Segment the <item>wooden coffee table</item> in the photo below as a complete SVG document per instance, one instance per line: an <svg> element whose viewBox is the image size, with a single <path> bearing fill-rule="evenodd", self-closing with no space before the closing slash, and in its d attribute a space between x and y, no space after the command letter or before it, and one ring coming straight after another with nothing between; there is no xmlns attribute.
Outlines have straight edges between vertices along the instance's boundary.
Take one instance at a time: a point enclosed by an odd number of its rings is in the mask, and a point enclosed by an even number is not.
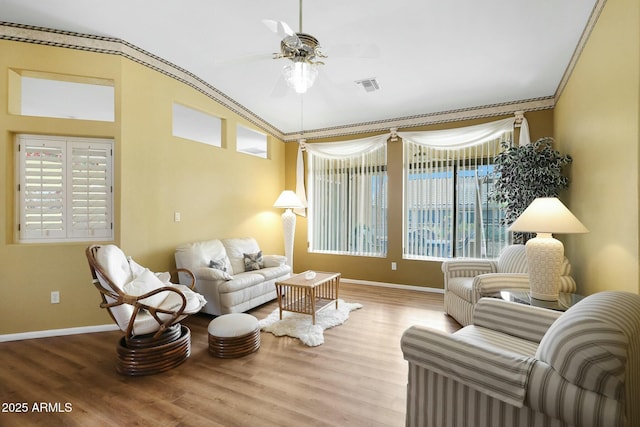
<svg viewBox="0 0 640 427"><path fill-rule="evenodd" d="M287 311L311 315L313 324L315 325L316 315L319 311L335 302L336 309L338 308L339 286L341 274L333 272L316 272L315 277L309 280L305 277L306 272L295 275L283 281L275 282L279 308L280 319L282 319L282 312Z"/></svg>

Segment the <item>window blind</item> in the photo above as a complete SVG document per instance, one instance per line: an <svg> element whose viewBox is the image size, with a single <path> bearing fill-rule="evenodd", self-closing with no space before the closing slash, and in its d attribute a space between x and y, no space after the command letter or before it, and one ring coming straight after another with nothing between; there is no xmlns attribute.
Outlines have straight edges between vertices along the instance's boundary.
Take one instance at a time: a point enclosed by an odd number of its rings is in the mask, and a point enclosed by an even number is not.
<svg viewBox="0 0 640 427"><path fill-rule="evenodd" d="M372 256L385 256L387 248L387 190L386 145L358 156L336 158L319 156L309 153L309 209L310 251L317 252Z"/></svg>
<svg viewBox="0 0 640 427"><path fill-rule="evenodd" d="M505 132L499 137L480 144L459 148L430 147L403 139L405 168L404 205L405 211L403 257L408 258L434 257L438 258L463 257L496 257L508 241L508 231L499 221L504 214L501 206L493 202L490 196L495 178L493 159L501 149L501 141L511 141L513 132Z"/></svg>

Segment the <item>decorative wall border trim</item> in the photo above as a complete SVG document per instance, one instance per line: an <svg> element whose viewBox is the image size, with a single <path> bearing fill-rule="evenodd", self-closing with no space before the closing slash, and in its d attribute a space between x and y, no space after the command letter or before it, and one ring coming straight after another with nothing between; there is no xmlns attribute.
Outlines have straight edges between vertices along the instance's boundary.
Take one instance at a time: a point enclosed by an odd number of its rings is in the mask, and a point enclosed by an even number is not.
<svg viewBox="0 0 640 427"><path fill-rule="evenodd" d="M303 132L284 133L196 75L174 64L121 39L92 35L0 21L0 39L53 46L122 56L177 80L204 94L250 122L267 133L286 142L296 141L302 138L310 140L346 136L358 134L385 132L392 128L403 129L435 124L512 114L516 111L534 111L554 108L571 75L591 33L605 5L606 0L597 0L583 33L555 93L547 97L419 115L319 129L307 130Z"/></svg>
<svg viewBox="0 0 640 427"><path fill-rule="evenodd" d="M577 46L571 58L554 96L554 101L557 102L565 88L571 75L586 44L606 3L606 0L597 0L596 4L582 33Z"/></svg>
<svg viewBox="0 0 640 427"><path fill-rule="evenodd" d="M247 120L266 132L281 139L283 135L281 131L268 123L222 92L192 73L174 64L121 39L72 32L0 21L0 39L52 46L121 56L131 60L184 83L219 103Z"/></svg>
<svg viewBox="0 0 640 427"><path fill-rule="evenodd" d="M304 131L304 133L285 133L283 140L287 142L303 139L309 140L366 133L387 132L392 128L405 129L428 125L491 117L503 115L512 115L517 111L536 111L550 109L556 105L553 95L541 98L477 107L399 118L339 127Z"/></svg>

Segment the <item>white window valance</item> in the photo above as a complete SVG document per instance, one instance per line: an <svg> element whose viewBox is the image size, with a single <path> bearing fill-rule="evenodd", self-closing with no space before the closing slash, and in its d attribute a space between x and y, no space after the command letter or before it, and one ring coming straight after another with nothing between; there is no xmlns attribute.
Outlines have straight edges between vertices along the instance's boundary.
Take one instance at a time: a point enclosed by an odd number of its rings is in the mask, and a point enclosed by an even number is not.
<svg viewBox="0 0 640 427"><path fill-rule="evenodd" d="M530 143L529 129L527 120L521 114L514 117L476 125L458 128L432 131L397 132L397 136L417 144L434 147L449 148L462 148L484 143L490 140L495 139L505 132L512 131L517 122L521 120L520 125L520 136L519 145L525 145ZM346 158L366 154L383 146L393 134L389 133L371 137L339 142L307 144L301 139L297 158L296 181L296 192L306 206L306 192L304 186L304 164L302 151L306 151L314 155L329 158ZM294 211L300 215L305 215L305 209L298 209Z"/></svg>
<svg viewBox="0 0 640 427"><path fill-rule="evenodd" d="M297 158L296 181L296 193L305 205L307 204L306 191L304 184L304 162L302 152L303 150L316 156L325 158L338 159L346 158L364 155L383 147L390 135L386 134L376 136L332 143L325 143L307 144L303 141L300 142ZM303 208L293 210L295 213L304 216L307 211Z"/></svg>
<svg viewBox="0 0 640 427"><path fill-rule="evenodd" d="M513 131L514 126L518 118L514 117L467 127L430 131L404 132L400 131L396 134L404 140L409 140L414 143L421 145L437 148L464 148L483 143L498 138L502 133ZM520 145L525 145L530 143L528 124L526 118L522 117L520 136Z"/></svg>
<svg viewBox="0 0 640 427"><path fill-rule="evenodd" d="M331 158L335 159L352 157L367 154L383 146L389 137L389 134L388 134L339 142L310 144L302 143L300 147L310 153L318 157Z"/></svg>

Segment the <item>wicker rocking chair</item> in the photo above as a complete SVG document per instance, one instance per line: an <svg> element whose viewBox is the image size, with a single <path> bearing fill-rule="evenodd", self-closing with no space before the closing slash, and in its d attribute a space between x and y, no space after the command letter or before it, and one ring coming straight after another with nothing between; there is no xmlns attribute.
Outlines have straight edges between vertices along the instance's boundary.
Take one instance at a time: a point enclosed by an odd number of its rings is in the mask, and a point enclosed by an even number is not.
<svg viewBox="0 0 640 427"><path fill-rule="evenodd" d="M178 270L192 277L191 287L171 284L169 273L153 273L126 257L119 247L112 245L92 245L85 250L93 279L93 283L101 294L102 302L99 306L108 310L110 316L125 334L119 341L117 349L118 359L117 371L121 374L134 376L156 374L176 367L189 357L191 345L189 328L178 323L184 318L199 311L206 302L202 296L192 290L195 284L195 277L189 270L183 269Z"/></svg>

